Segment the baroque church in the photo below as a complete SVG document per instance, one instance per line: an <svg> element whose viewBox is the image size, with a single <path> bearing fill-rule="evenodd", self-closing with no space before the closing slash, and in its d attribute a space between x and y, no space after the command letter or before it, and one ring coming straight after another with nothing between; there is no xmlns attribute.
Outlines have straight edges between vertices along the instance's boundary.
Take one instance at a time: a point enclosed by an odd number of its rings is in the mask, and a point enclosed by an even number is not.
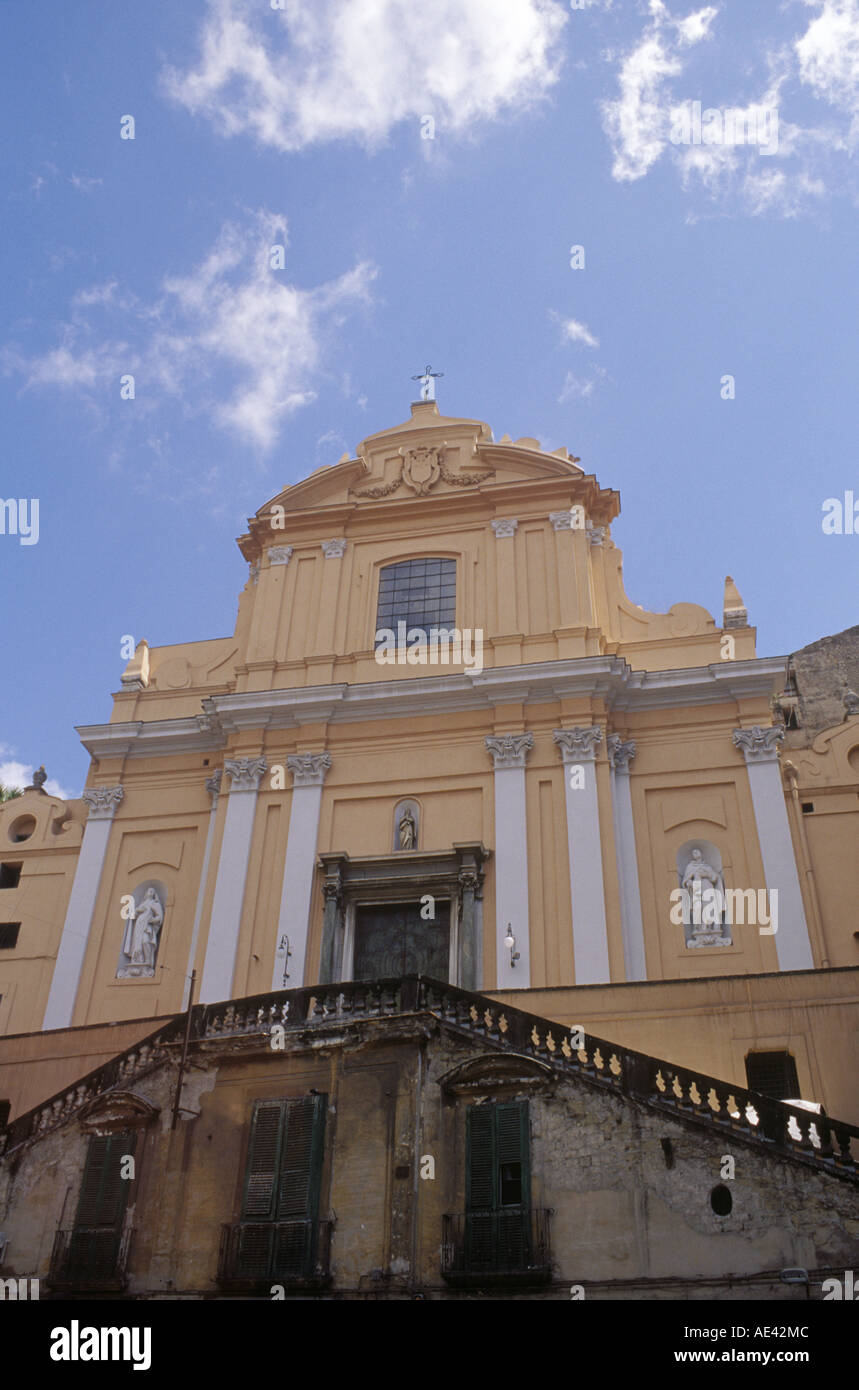
<svg viewBox="0 0 859 1390"><path fill-rule="evenodd" d="M45 773L0 812L0 1280L39 1279L43 1297L227 1298L808 1298L859 1260L859 1104L856 1099L859 857L859 628L786 657L760 658L740 592L728 577L720 622L692 601L653 614L627 597L612 531L620 500L564 448L550 453L419 401L408 418L262 504L238 543L249 570L232 634L160 648L141 640L121 677L109 722L77 729L92 762L82 798L65 802L44 792Z"/></svg>

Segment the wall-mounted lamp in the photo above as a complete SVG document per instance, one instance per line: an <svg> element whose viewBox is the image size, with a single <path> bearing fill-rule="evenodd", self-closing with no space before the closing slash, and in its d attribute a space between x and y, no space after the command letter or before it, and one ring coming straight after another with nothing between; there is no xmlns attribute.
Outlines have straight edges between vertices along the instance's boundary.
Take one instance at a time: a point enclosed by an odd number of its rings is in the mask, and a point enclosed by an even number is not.
<svg viewBox="0 0 859 1390"><path fill-rule="evenodd" d="M511 967L515 967L516 963L520 957L520 953L515 950L516 943L510 922L507 925L507 932L504 941L505 946L509 948L510 952L510 961Z"/></svg>
<svg viewBox="0 0 859 1390"><path fill-rule="evenodd" d="M283 980L282 984L285 989L286 981L290 978L288 970L288 961L292 953L290 948L288 935L284 934L282 937L278 947L278 954L285 954Z"/></svg>

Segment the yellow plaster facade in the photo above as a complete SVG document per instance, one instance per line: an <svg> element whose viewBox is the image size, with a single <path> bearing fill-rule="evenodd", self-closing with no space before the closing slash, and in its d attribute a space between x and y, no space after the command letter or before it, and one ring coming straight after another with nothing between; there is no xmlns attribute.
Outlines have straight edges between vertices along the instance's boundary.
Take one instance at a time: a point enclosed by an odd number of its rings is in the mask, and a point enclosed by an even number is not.
<svg viewBox="0 0 859 1390"><path fill-rule="evenodd" d="M629 1044L719 1073L729 1063L697 1047L699 1011L707 1012L707 981L749 980L740 1033L752 1038L756 978L859 966L854 907L859 891L859 713L807 743L773 723L773 699L784 679L784 659L755 657L755 637L733 580L727 583L723 627L696 603L676 603L666 615L647 612L627 597L612 529L620 501L564 449L545 454L534 439L499 440L479 421L440 416L434 402L422 402L404 423L363 440L356 454L280 492L258 510L238 544L250 567L232 636L165 647L141 643L122 676L109 723L78 730L92 760L83 800L61 803L35 788L0 808L0 864L22 865L18 887L0 889L0 923L21 922L17 946L0 952L0 1034L16 1035L153 1018L185 1009L192 968L203 1003L347 978L372 937L372 911L439 901L450 983L487 992L551 991L539 1011L571 1021L565 999L628 987L628 1009L640 1017ZM454 626L465 645L400 649L388 664L376 649L380 586L386 567L429 558L454 562ZM671 908L694 848L760 918L697 935ZM792 1010L805 985L768 1005L767 1046L793 1046ZM828 1066L856 1072L855 1012L845 1058L830 1054ZM407 804L417 841L400 848L398 830ZM25 1086L15 1110L48 1094L42 1065L37 1095ZM622 1042L624 1008L605 1007ZM135 924L146 888L155 912ZM676 1011L685 980L696 1006ZM839 1008L856 1006L839 975ZM661 1004L652 983L674 981Z"/></svg>

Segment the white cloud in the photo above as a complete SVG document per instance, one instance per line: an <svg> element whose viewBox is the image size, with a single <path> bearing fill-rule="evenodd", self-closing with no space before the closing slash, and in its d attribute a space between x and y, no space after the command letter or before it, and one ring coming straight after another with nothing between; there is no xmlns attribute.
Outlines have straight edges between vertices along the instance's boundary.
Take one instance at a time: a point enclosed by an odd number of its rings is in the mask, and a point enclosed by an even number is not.
<svg viewBox="0 0 859 1390"><path fill-rule="evenodd" d="M568 16L559 0L454 0L345 0L285 0L281 11L246 0L210 0L197 64L185 72L170 67L163 76L168 93L191 112L207 117L224 136L249 133L261 143L287 152L325 140L352 139L371 146L385 139L397 123L432 114L441 130L461 132L508 109L525 108L556 82L561 61L559 38Z"/></svg>
<svg viewBox="0 0 859 1390"><path fill-rule="evenodd" d="M149 410L166 394L181 399L185 408L201 412L261 450L273 446L286 416L314 399L316 385L325 372L324 352L334 333L358 305L368 303L376 268L363 261L333 280L306 290L288 282L285 271L269 269L270 246L288 241L284 220L260 210L243 224L225 223L214 246L188 275L165 279L162 296L152 305L118 293L115 281L79 292L72 302L72 322L64 326L61 344L42 354L30 357L9 348L3 354L6 369L22 374L26 387L61 386L87 393L91 399L119 398L119 376L135 373L136 405ZM98 336L91 316L116 313L130 342Z"/></svg>
<svg viewBox="0 0 859 1390"><path fill-rule="evenodd" d="M572 318L565 318L554 310L550 310L550 316L560 325L564 341L583 344L589 347L595 348L599 346L599 341L590 331L586 325Z"/></svg>
<svg viewBox="0 0 859 1390"><path fill-rule="evenodd" d="M651 22L640 42L622 61L619 74L620 95L616 100L603 103L604 126L613 146L614 158L612 173L617 181L635 180L644 176L664 151L668 135L666 79L677 76L683 69L677 50L695 44L708 37L717 11L715 7L705 7L679 20L673 20L662 0L651 0Z"/></svg>
<svg viewBox="0 0 859 1390"><path fill-rule="evenodd" d="M79 191L88 193L103 185L103 179L84 175L78 175L73 172L69 178L69 182Z"/></svg>
<svg viewBox="0 0 859 1390"><path fill-rule="evenodd" d="M608 372L606 368L595 366L587 376L579 376L571 371L567 372L558 398L558 403L564 403L572 399L589 399L594 393L597 388L608 376Z"/></svg>
<svg viewBox="0 0 859 1390"><path fill-rule="evenodd" d="M854 116L859 116L859 0L805 0L821 10L795 45L801 80L811 87L816 96Z"/></svg>

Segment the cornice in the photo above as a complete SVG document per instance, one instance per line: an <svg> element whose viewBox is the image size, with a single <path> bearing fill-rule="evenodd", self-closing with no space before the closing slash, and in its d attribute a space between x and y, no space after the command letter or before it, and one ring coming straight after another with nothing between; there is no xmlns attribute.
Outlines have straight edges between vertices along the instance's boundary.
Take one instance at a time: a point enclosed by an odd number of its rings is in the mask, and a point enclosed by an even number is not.
<svg viewBox="0 0 859 1390"><path fill-rule="evenodd" d="M230 735L249 730L295 729L307 724L345 723L493 709L496 705L553 703L569 698L602 699L608 711L632 712L718 704L771 697L784 671L784 657L759 658L663 672L633 671L621 656L599 656L484 669L480 674L465 673L353 684L338 684L216 695L203 699L203 713L189 718L122 723L77 727L82 743L92 757L148 757L225 748Z"/></svg>

